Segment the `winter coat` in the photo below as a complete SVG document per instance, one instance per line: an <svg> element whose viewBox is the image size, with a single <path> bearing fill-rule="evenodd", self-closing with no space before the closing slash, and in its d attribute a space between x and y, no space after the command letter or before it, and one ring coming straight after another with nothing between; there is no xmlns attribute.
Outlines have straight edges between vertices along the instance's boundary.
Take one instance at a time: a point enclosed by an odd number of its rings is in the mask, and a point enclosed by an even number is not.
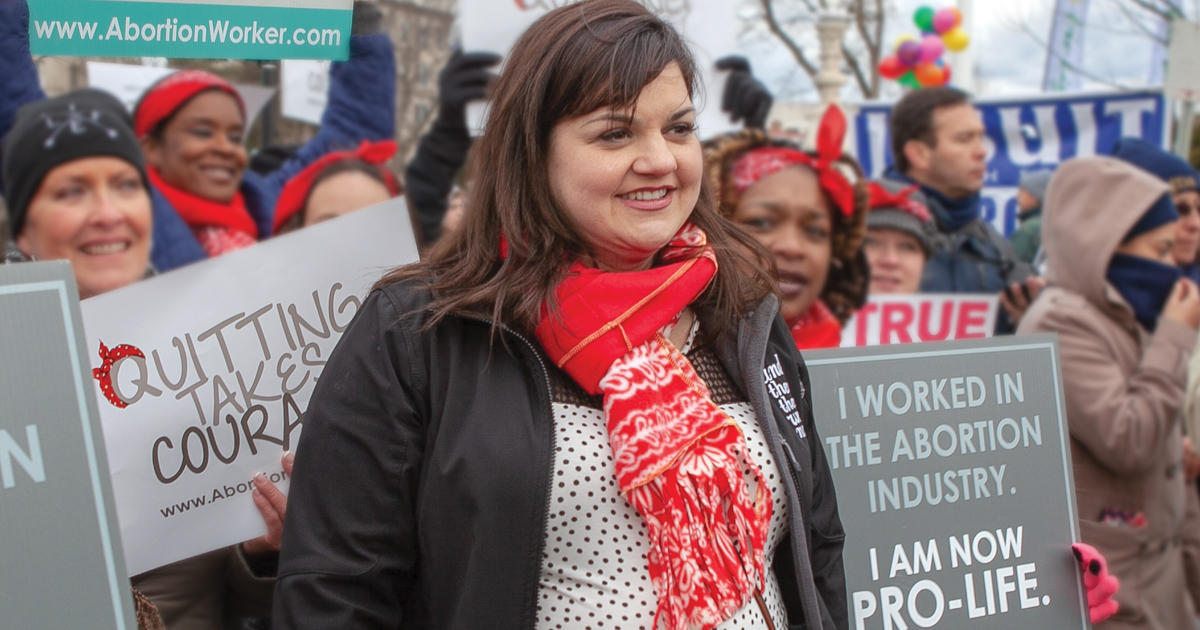
<svg viewBox="0 0 1200 630"><path fill-rule="evenodd" d="M140 591L155 604L166 628L170 630L223 630L230 619L270 617L275 580L272 574L275 566L252 567L238 545L205 553L134 576L131 580L134 588ZM265 564L274 565L274 556Z"/></svg>
<svg viewBox="0 0 1200 630"><path fill-rule="evenodd" d="M1020 224L1009 239L1017 256L1024 262L1032 264L1041 245L1042 206L1020 213L1018 217Z"/></svg>
<svg viewBox="0 0 1200 630"><path fill-rule="evenodd" d="M1032 267L1018 257L1011 244L993 227L980 216L955 232L946 232L946 211L934 196L926 195L929 208L944 239L939 240L933 254L925 265L921 288L921 292L944 293L981 293L996 294L1011 284L1025 281L1032 273ZM885 177L910 186L912 181L893 167L885 173Z"/></svg>
<svg viewBox="0 0 1200 630"><path fill-rule="evenodd" d="M1153 202L1169 191L1165 182L1113 158L1080 158L1091 162L1091 168L1060 167L1047 194L1047 203L1055 209L1043 222L1043 245L1049 256L1047 287L1024 316L1017 333L1057 332L1058 336L1081 535L1107 557L1110 572L1120 579L1119 612L1099 629L1175 630L1192 627L1193 605L1185 587L1184 531L1199 528L1196 489L1186 487L1182 470L1181 419L1187 364L1197 337L1196 331L1181 323L1161 318L1152 334L1138 324L1128 303L1105 279L1110 259L1123 237ZM1107 524L1101 518L1106 509L1145 515L1145 526Z"/></svg>
<svg viewBox="0 0 1200 630"><path fill-rule="evenodd" d="M555 437L550 387L552 364L535 343L507 329L492 342L490 322L452 316L425 330L430 294L409 284L396 284L371 293L332 354L309 404L290 488L273 619L276 629L383 628L533 630L548 514ZM829 470L813 420L807 371L778 312L778 300L770 295L738 326L721 336L712 348L749 400L785 478L790 526L788 539L780 544L773 565L793 629L846 629L848 625L842 550L844 536ZM797 402L803 423L795 428L765 387L765 366L778 362Z"/></svg>
<svg viewBox="0 0 1200 630"><path fill-rule="evenodd" d="M287 181L311 162L333 150L352 148L364 140L392 139L395 132L395 64L392 45L388 35L379 34L350 37L350 60L331 64L329 97L318 133L304 145L279 169L264 177L248 169L244 171L241 188L248 210L255 222L261 240L271 236L276 199ZM0 103L0 138L6 135L20 106L44 98L30 53L28 34L28 8L24 0L0 0ZM151 263L162 272L208 258L206 253L187 225L167 199L156 190L152 190L153 223Z"/></svg>

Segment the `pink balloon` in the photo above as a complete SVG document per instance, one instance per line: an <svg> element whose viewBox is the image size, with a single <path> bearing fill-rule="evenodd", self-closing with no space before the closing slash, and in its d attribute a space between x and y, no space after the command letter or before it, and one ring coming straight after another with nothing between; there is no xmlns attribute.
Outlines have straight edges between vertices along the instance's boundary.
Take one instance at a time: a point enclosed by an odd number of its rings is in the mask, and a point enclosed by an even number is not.
<svg viewBox="0 0 1200 630"><path fill-rule="evenodd" d="M937 35L930 34L924 37L920 45L920 62L925 63L932 63L938 60L944 52L945 46L941 38Z"/></svg>
<svg viewBox="0 0 1200 630"><path fill-rule="evenodd" d="M907 67L911 67L920 62L923 48L923 44L918 43L914 41L906 41L899 46L896 53L897 57L902 64Z"/></svg>
<svg viewBox="0 0 1200 630"><path fill-rule="evenodd" d="M932 21L933 28L938 34L942 34L954 28L959 24L960 16L959 12L953 8L946 8L936 12Z"/></svg>

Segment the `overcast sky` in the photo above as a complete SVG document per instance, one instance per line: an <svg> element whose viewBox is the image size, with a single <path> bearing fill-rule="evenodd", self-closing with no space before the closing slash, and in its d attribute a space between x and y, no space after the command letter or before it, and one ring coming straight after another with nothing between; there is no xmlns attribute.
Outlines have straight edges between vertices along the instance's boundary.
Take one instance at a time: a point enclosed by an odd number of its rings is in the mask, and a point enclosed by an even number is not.
<svg viewBox="0 0 1200 630"><path fill-rule="evenodd" d="M1054 0L974 0L975 17L972 40L980 96L1033 94L1040 92L1054 4ZM1128 14L1121 11L1120 4L1133 5L1129 0L1091 0L1085 39L1085 71L1093 77L1084 81L1084 89L1114 89L1118 86L1133 88L1146 86L1150 72L1153 45L1150 37L1132 23ZM742 46L753 62L755 71L782 100L815 100L816 95L809 80L782 46L768 33L750 26L742 35ZM895 9L889 21L885 46L890 51L894 39L904 33L916 33L911 14L924 3L935 8L954 5L952 1L894 0ZM798 30L798 37L812 47L810 58L817 59L815 36L811 26ZM759 0L743 0L743 16L751 20ZM1155 24L1136 8L1129 13L1142 19L1147 28L1154 29ZM893 84L883 95L894 99L900 92ZM775 0L776 6L799 5L798 0ZM859 100L858 90L846 90L846 100ZM1187 0L1187 8L1192 10L1195 0Z"/></svg>

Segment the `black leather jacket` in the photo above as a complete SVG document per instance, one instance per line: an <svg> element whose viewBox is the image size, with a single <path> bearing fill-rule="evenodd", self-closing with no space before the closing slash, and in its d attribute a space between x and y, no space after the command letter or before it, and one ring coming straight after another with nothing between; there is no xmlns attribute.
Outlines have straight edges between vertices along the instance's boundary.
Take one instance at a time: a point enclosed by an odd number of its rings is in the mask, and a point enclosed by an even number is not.
<svg viewBox="0 0 1200 630"><path fill-rule="evenodd" d="M423 331L429 293L401 284L376 291L367 298L327 364L309 405L291 487L274 606L276 629L384 628L533 630L553 466L554 432L548 369L555 369L534 343L508 330L492 344L490 322L453 317ZM831 630L848 628L842 550L844 536L832 481L812 416L807 372L771 295L745 321L715 342L714 350L753 406L776 461L785 469L791 535L779 547L773 563L793 628ZM784 374L772 369L776 384L787 381L803 423L794 427L779 397L767 393L765 368L778 364Z"/></svg>

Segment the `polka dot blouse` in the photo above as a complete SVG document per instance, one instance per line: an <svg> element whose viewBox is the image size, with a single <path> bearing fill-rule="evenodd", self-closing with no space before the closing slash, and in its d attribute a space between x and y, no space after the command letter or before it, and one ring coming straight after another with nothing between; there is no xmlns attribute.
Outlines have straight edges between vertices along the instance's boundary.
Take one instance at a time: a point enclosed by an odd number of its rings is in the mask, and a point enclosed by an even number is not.
<svg viewBox="0 0 1200 630"><path fill-rule="evenodd" d="M555 457L545 544L539 583L537 630L651 629L657 606L656 594L647 567L648 542L646 525L635 509L619 493L600 398L590 397L562 373L553 374L554 404ZM787 532L787 505L780 473L748 402L710 349L691 350L690 343L683 350L713 394L714 402L741 426L751 454L766 478L772 494L773 511L766 543L767 587L762 596L777 630L789 627L771 562L776 548ZM751 601L717 629L722 630L764 630L768 628L757 601ZM751 498L757 481L746 467L743 472Z"/></svg>

